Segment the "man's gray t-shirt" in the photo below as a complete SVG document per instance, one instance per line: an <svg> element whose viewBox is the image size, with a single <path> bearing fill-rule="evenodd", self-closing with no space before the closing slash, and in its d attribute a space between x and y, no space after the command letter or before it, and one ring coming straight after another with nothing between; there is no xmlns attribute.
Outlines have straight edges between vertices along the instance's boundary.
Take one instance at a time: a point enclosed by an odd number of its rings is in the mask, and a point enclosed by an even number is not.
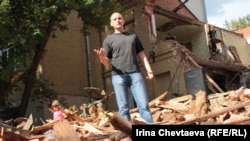
<svg viewBox="0 0 250 141"><path fill-rule="evenodd" d="M112 70L112 74L122 74L127 73L138 72L140 71L138 62L137 58L137 54L142 51L144 50L143 46L140 40L136 34L132 32L125 32L121 33L114 33L106 38L103 42L102 47L104 48L106 55L109 59L111 59Z"/></svg>

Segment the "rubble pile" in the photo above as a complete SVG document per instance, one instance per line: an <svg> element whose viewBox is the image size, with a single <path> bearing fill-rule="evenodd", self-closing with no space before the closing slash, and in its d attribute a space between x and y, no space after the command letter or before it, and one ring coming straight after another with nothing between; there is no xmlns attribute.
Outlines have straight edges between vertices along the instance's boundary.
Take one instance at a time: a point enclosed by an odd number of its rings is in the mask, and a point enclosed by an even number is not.
<svg viewBox="0 0 250 141"><path fill-rule="evenodd" d="M167 91L156 98L149 103L154 122L150 124L140 118L137 108L131 110L132 121L130 122L124 119L115 112L110 112L103 110L101 102L88 106L88 115L79 114L76 105L64 110L66 118L54 121L49 121L40 126L32 126L32 120L21 117L11 121L3 121L1 124L0 141L9 141L13 140L18 141L64 141L68 140L81 141L91 141L97 140L110 141L131 140L132 125L137 124L153 126L154 125L184 125L229 124L250 124L250 89L242 87L238 90L212 94L207 95L204 91L197 92L195 96L190 94L189 94L166 100L165 99L168 94Z"/></svg>
<svg viewBox="0 0 250 141"><path fill-rule="evenodd" d="M193 125L218 124L250 124L250 89L242 87L239 89L234 91L230 91L226 92L207 95L204 91L200 91L195 94L195 99L193 95L186 95L165 101L159 100L155 100L153 106L151 106L151 110L153 114L153 118L155 123L169 125L167 124L186 125L188 124Z"/></svg>

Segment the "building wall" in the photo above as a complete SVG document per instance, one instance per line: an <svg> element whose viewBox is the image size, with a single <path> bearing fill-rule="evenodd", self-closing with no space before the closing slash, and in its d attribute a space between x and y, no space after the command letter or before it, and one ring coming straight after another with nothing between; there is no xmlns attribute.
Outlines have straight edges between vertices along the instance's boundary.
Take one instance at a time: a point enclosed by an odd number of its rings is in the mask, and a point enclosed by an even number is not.
<svg viewBox="0 0 250 141"><path fill-rule="evenodd" d="M191 43L192 48L192 52L194 52L198 57L203 58L208 58L209 56L208 39L208 34L206 34L207 32L206 25L202 26L198 26L194 29L196 29L196 31L189 34L185 35L185 37L178 41L181 43L185 45L185 44L190 43ZM184 30L183 32L185 32Z"/></svg>
<svg viewBox="0 0 250 141"><path fill-rule="evenodd" d="M81 29L83 24L80 19L77 18L77 13L72 11L72 14L68 17L67 22L69 30L63 32L59 31L56 32L56 38L50 38L48 43L46 47L46 51L43 58L41 62L41 66L43 71L42 76L43 79L48 81L53 84L52 89L58 93L60 97L64 97L69 105L80 105L88 99L84 95L84 90L83 92L84 87L88 86L87 71L86 49L84 37L83 33L81 33ZM45 104L45 112L44 110L45 117L49 117L51 113L50 114Z"/></svg>
<svg viewBox="0 0 250 141"><path fill-rule="evenodd" d="M235 32L230 32L226 30L221 30L222 37L225 43L225 44L227 47L232 46L236 47L238 53L242 63L245 66L249 66L250 64L250 49L246 40L241 34L233 33Z"/></svg>
<svg viewBox="0 0 250 141"><path fill-rule="evenodd" d="M234 31L241 34L242 34L247 41L247 42L250 46L250 26L248 27Z"/></svg>
<svg viewBox="0 0 250 141"><path fill-rule="evenodd" d="M80 31L82 27L82 23L79 19L78 21L76 13L73 13L69 18L67 23L70 30L62 32L58 31L56 39L51 37L46 47L46 52L44 57L41 63L43 70L43 79L49 80L55 84L52 88L61 94L67 94L71 93L78 94L82 93L83 87L87 85L87 81L82 78L86 78L87 72L86 66L87 66L86 58L84 56L86 55L85 51L85 47L83 35Z"/></svg>

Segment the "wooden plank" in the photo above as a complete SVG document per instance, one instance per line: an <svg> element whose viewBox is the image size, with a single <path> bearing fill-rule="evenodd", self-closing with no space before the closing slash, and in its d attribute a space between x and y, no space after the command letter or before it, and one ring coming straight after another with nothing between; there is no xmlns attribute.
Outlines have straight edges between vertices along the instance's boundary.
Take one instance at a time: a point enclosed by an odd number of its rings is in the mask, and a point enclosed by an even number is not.
<svg viewBox="0 0 250 141"><path fill-rule="evenodd" d="M189 110L189 109L185 103L180 103L172 101L169 101L167 102L163 105L159 105L159 107L169 109L171 109L178 112L183 114L187 114Z"/></svg>
<svg viewBox="0 0 250 141"><path fill-rule="evenodd" d="M112 113L108 113L107 116L109 116L110 120L110 123L116 128L114 129L120 130L125 134L130 136L132 131L132 123L128 121L117 113L118 112L114 112Z"/></svg>
<svg viewBox="0 0 250 141"><path fill-rule="evenodd" d="M160 116L162 115L161 111L157 111L156 113L152 115L153 119L153 122L159 122L160 120Z"/></svg>
<svg viewBox="0 0 250 141"><path fill-rule="evenodd" d="M56 137L59 137L58 140L60 139L60 141L81 141L74 128L65 120L61 120L57 122L56 122L53 127L53 129L56 131L54 132Z"/></svg>
<svg viewBox="0 0 250 141"><path fill-rule="evenodd" d="M0 140L1 141L5 141L4 136L4 129L5 128L1 127Z"/></svg>
<svg viewBox="0 0 250 141"><path fill-rule="evenodd" d="M193 95L187 94L189 95L185 95L183 96L170 99L169 101L178 102L183 102L188 101L193 99Z"/></svg>
<svg viewBox="0 0 250 141"><path fill-rule="evenodd" d="M166 91L163 93L162 94L151 101L149 103L149 107L153 107L151 106L155 105L155 102L161 100L166 99L164 98L168 95L168 91ZM131 109L130 112L131 113L138 112L138 108L133 108L135 109Z"/></svg>
<svg viewBox="0 0 250 141"><path fill-rule="evenodd" d="M30 114L28 119L23 128L25 130L30 130L32 125L33 125L33 116L34 115Z"/></svg>
<svg viewBox="0 0 250 141"><path fill-rule="evenodd" d="M219 109L220 105L218 103L216 98L212 99L209 100L210 105L209 108L211 112L217 111Z"/></svg>
<svg viewBox="0 0 250 141"><path fill-rule="evenodd" d="M240 104L238 104L234 106L228 107L218 111L212 112L203 116L199 117L195 119L189 120L182 122L177 123L177 125L183 125L192 124L196 122L201 122L206 120L210 118L213 118L217 116L231 111L244 107L248 105L250 105L250 101L245 102Z"/></svg>
<svg viewBox="0 0 250 141"><path fill-rule="evenodd" d="M163 118L162 123L172 123L176 122L175 117L176 117L176 113L171 113L167 112L163 114Z"/></svg>
<svg viewBox="0 0 250 141"><path fill-rule="evenodd" d="M200 90L196 95L195 106L195 116L198 117L205 115L207 113L207 109L208 107L206 103L207 99L206 98L206 92Z"/></svg>

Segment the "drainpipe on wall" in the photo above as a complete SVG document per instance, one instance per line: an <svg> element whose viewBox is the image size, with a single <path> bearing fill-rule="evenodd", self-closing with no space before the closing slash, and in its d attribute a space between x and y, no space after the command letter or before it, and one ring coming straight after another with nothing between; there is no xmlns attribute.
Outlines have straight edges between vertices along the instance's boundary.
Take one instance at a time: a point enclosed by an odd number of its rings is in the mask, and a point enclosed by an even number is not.
<svg viewBox="0 0 250 141"><path fill-rule="evenodd" d="M177 78L175 78L176 82L176 86L178 94L180 94L179 85L179 81L178 72L178 68L179 68L177 64L177 50L175 50L177 49L173 50L173 55L175 66L175 74L178 74L174 76Z"/></svg>
<svg viewBox="0 0 250 141"><path fill-rule="evenodd" d="M100 41L99 39L100 43L100 44L102 48L102 39L103 41L102 36L100 31L99 33L99 37ZM103 74L103 78L102 76L103 81L101 81L105 83L103 83L104 89L106 89L106 85L105 81L104 74ZM104 68L102 64L102 73L105 73L104 72Z"/></svg>
<svg viewBox="0 0 250 141"><path fill-rule="evenodd" d="M89 37L89 33L88 29L89 29L88 25L84 24L83 26L84 28L84 32L83 32L85 40L86 53L87 59L86 58L87 64L87 73L88 83L88 87L92 87L92 77L91 68L90 53Z"/></svg>

